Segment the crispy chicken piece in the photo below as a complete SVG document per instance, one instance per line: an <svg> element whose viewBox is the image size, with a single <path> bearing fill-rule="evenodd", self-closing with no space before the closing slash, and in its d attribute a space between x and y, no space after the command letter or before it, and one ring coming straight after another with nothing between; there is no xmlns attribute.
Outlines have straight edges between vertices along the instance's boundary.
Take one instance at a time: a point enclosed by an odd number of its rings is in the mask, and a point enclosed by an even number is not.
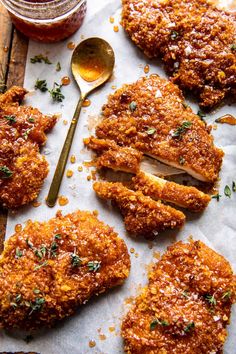
<svg viewBox="0 0 236 354"><path fill-rule="evenodd" d="M149 58L154 58L159 57L163 59L166 70L169 75L173 76L173 82L177 84L183 89L193 92L199 98L200 104L203 108L211 108L221 102L226 97L230 95L235 102L236 92L236 52L235 48L236 30L236 19L235 14L218 9L207 0L129 0L123 0L123 18L122 22L123 26L136 45L141 48Z"/></svg>
<svg viewBox="0 0 236 354"><path fill-rule="evenodd" d="M122 325L122 335L125 341L125 352L131 354L198 354L223 353L223 346L227 336L226 327L229 323L231 307L236 299L236 278L233 274L230 264L220 255L199 241L192 241L186 244L179 242L169 247L158 263L154 266L149 278L149 284L137 298L134 305L125 318Z"/></svg>
<svg viewBox="0 0 236 354"><path fill-rule="evenodd" d="M104 139L98 139L92 136L92 137L84 139L84 142L87 147L97 152L99 157L97 158L96 163L97 168L101 168L104 167L112 169L115 171L123 171L129 173L136 173L139 171L139 167L143 156L143 154L137 150L129 147L121 147L116 144L115 141Z"/></svg>
<svg viewBox="0 0 236 354"><path fill-rule="evenodd" d="M108 289L123 283L129 274L130 266L130 260L126 245L111 228L100 221L91 212L77 211L64 217L58 212L57 217L43 223L29 221L24 230L13 235L10 239L6 241L4 251L0 259L0 326L7 329L16 328L22 328L30 330L42 326L50 326L62 319L73 314L79 306L88 301L90 297L104 292Z"/></svg>
<svg viewBox="0 0 236 354"><path fill-rule="evenodd" d="M163 200L177 205L181 207L186 208L194 212L200 212L204 210L208 205L211 199L210 196L202 192L194 187L185 186L178 184L174 182L167 181L161 178L154 176L151 174L141 171L132 179L133 185L135 190L139 190L145 195L147 195L154 199L159 200Z"/></svg>
<svg viewBox="0 0 236 354"><path fill-rule="evenodd" d="M97 126L96 133L99 139L111 139L121 146L129 146L138 150L145 154L155 158L160 161L183 170L187 172L194 177L202 181L213 182L217 180L223 157L223 151L215 147L208 128L202 120L197 115L193 113L192 109L184 104L183 97L181 92L178 87L169 81L156 75L152 75L148 78L141 78L136 83L124 86L109 97L108 102L103 108L103 112L104 120Z"/></svg>
<svg viewBox="0 0 236 354"><path fill-rule="evenodd" d="M95 182L93 186L94 190L100 198L114 201L118 206L123 216L126 229L131 233L137 236L142 235L148 238L152 238L158 234L158 232L167 229L180 228L184 225L185 219L185 215L181 212L169 206L167 206L159 202L153 200L149 197L145 196L139 191L135 192L125 187L120 183L100 182Z"/></svg>
<svg viewBox="0 0 236 354"><path fill-rule="evenodd" d="M56 116L51 116L43 115L38 109L27 106L20 106L19 104L23 99L27 91L20 87L13 87L4 94L0 95L0 204L8 208L15 208L33 201L38 195L44 180L48 173L48 164L44 156L40 155L39 147L46 142L46 137L45 132L49 131L56 123Z"/></svg>

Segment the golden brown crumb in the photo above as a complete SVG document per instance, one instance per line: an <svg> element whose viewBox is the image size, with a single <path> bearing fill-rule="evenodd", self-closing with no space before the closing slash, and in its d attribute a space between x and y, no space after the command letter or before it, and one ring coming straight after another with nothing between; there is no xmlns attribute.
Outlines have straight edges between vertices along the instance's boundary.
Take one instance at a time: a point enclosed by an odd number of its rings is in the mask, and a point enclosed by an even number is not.
<svg viewBox="0 0 236 354"><path fill-rule="evenodd" d="M145 53L149 57L159 57L163 59L167 72L173 77L173 81L183 89L191 91L198 96L201 107L210 108L219 104L225 97L230 96L235 100L236 86L236 52L235 48L236 28L235 14L218 9L207 0L167 0L163 1L153 0L123 0L123 16L122 24L132 39Z"/></svg>
<svg viewBox="0 0 236 354"><path fill-rule="evenodd" d="M36 222L29 222L23 230L13 235L5 244L5 248L0 260L0 326L4 328L11 328L15 327L27 329L32 329L41 326L50 326L62 319L73 314L78 306L87 302L92 295L97 295L112 287L121 284L128 277L130 266L130 260L127 248L123 240L119 238L112 228L100 221L91 213L83 211L78 211L63 217L60 212L56 217L45 223Z"/></svg>
<svg viewBox="0 0 236 354"><path fill-rule="evenodd" d="M136 83L124 86L113 94L109 96L108 102L103 108L103 113L104 119L98 126L96 131L98 138L114 140L119 146L130 146L165 163L184 170L196 178L204 181L213 182L217 180L223 157L223 151L215 147L208 128L202 120L193 112L191 108L185 105L182 94L178 87L166 79L161 78L156 75L151 75L150 77L139 79Z"/></svg>
<svg viewBox="0 0 236 354"><path fill-rule="evenodd" d="M159 200L163 200L177 205L181 207L186 208L194 212L200 212L204 210L208 205L211 199L210 196L200 191L194 187L185 186L178 184L174 182L170 182L160 178L141 171L132 179L135 190L140 190L145 195L147 195L154 199Z"/></svg>
<svg viewBox="0 0 236 354"><path fill-rule="evenodd" d="M229 323L231 307L236 299L236 279L228 262L220 255L215 252L200 241L193 241L185 244L181 242L176 243L168 248L149 276L149 283L138 298L124 320L122 326L122 335L125 341L125 352L131 354L190 354L223 353L223 346L227 336L226 327Z"/></svg>
<svg viewBox="0 0 236 354"><path fill-rule="evenodd" d="M39 192L48 172L48 164L44 156L40 155L38 147L46 142L46 137L45 133L55 125L56 121L56 116L51 117L44 115L35 108L27 106L20 106L18 102L22 101L27 91L20 87L13 87L4 94L0 95L0 202L4 207L13 208L19 207L32 201L37 198Z"/></svg>
<svg viewBox="0 0 236 354"><path fill-rule="evenodd" d="M103 139L98 139L92 136L92 137L85 139L84 140L85 145L89 148L97 152L98 156L96 163L97 168L101 168L104 167L112 169L116 171L123 171L129 173L136 173L139 171L139 167L142 159L143 154L137 150L130 147L121 147L116 144L115 141Z"/></svg>
<svg viewBox="0 0 236 354"><path fill-rule="evenodd" d="M135 235L142 235L148 238L152 238L158 234L158 232L167 229L180 228L184 225L185 219L185 215L181 212L169 206L164 205L160 202L155 201L139 192L132 191L125 187L121 183L97 182L92 186L100 198L115 201L122 213L127 231Z"/></svg>

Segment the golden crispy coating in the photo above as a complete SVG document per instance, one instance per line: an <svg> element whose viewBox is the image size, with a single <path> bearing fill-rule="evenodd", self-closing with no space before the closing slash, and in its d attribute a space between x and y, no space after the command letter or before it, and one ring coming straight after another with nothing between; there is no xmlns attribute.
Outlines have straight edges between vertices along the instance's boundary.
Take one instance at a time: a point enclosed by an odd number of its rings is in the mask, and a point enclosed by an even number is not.
<svg viewBox="0 0 236 354"><path fill-rule="evenodd" d="M118 145L125 146L130 146L163 162L186 171L198 179L205 181L213 182L217 179L222 162L223 152L214 146L213 138L205 124L190 108L185 106L182 94L178 87L167 80L159 77L156 75L152 75L148 78L141 78L136 83L124 86L109 97L108 102L103 108L104 119L98 126L96 132L99 138L115 140Z"/></svg>
<svg viewBox="0 0 236 354"><path fill-rule="evenodd" d="M235 14L226 12L218 9L207 0L123 0L123 18L122 23L127 32L135 43L150 57L159 57L163 59L167 71L173 78L173 82L177 83L180 87L196 94L202 107L210 108L218 104L227 96L231 96L235 102L236 84L236 51L235 47L236 35L236 19Z"/></svg>
<svg viewBox="0 0 236 354"><path fill-rule="evenodd" d="M44 115L35 108L24 106L20 106L18 102L22 101L27 91L20 87L13 87L4 94L0 95L0 202L4 207L15 208L28 203L36 198L48 173L48 164L45 158L39 152L39 146L46 142L46 137L45 133L55 125L56 121L56 116L51 117Z"/></svg>
<svg viewBox="0 0 236 354"><path fill-rule="evenodd" d="M125 341L125 349L128 354L198 354L223 353L222 349L227 336L226 325L229 324L231 306L236 300L236 279L228 262L220 255L199 241L191 242L186 244L179 242L169 247L167 251L153 268L153 270L149 276L149 282L148 287L144 288L141 294L136 300L134 305L124 320L122 327L122 335Z"/></svg>
<svg viewBox="0 0 236 354"><path fill-rule="evenodd" d="M152 238L158 234L158 232L166 229L181 228L185 221L185 215L181 212L169 206L167 206L159 202L153 200L149 197L143 195L142 192L129 190L120 183L100 182L95 182L93 187L98 196L104 199L115 201L122 213L127 231L135 235L142 235L148 238Z"/></svg>
<svg viewBox="0 0 236 354"><path fill-rule="evenodd" d="M139 167L142 159L143 154L137 150L129 147L121 147L116 144L115 141L104 139L98 139L92 136L92 137L85 139L84 140L85 145L89 148L97 152L99 156L96 162L97 169L104 167L112 169L116 171L123 171L129 173L136 173L139 171Z"/></svg>
<svg viewBox="0 0 236 354"><path fill-rule="evenodd" d="M140 190L145 195L147 195L157 200L163 200L177 205L181 207L186 208L194 212L200 212L204 210L208 205L211 199L210 196L202 192L194 187L185 186L178 184L174 182L170 182L163 179L141 171L132 179L133 185L135 190Z"/></svg>
<svg viewBox="0 0 236 354"><path fill-rule="evenodd" d="M55 218L43 223L29 221L24 230L13 235L5 244L4 251L0 259L0 326L6 328L21 328L32 329L41 326L51 326L57 321L74 313L77 307L85 303L93 295L97 295L112 287L122 283L129 274L130 261L126 245L109 226L98 220L93 214L83 211L78 211L66 216L59 214Z"/></svg>

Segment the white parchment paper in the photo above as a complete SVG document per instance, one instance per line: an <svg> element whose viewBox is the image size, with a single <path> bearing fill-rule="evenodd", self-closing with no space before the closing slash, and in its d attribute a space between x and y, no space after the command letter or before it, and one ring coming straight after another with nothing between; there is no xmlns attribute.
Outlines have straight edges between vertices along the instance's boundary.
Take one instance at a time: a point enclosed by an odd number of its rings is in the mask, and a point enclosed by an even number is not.
<svg viewBox="0 0 236 354"><path fill-rule="evenodd" d="M189 215L186 225L180 232L172 231L161 234L154 243L151 250L147 241L143 239L133 240L125 231L121 215L96 197L92 189L92 182L87 181L88 172L85 167L83 172L77 172L83 161L92 159L90 153L84 149L82 140L91 134L88 128L91 117L98 114L109 93L114 92L112 86L120 87L122 84L136 81L139 77L145 75L143 69L146 64L150 64L150 73L156 73L166 76L160 64L156 62L150 62L130 41L119 24L121 8L119 0L102 0L98 1L88 0L88 10L85 21L81 29L69 40L51 45L30 42L25 77L25 87L29 90L33 90L36 78L46 79L50 87L54 81L59 82L62 77L67 75L72 78L69 67L72 52L67 48L67 42L72 41L77 44L83 39L94 36L99 36L110 42L114 49L116 57L116 64L113 79L90 97L92 103L90 107L83 109L74 140L71 152L77 159L75 164L68 163L68 168L74 171L73 177L69 179L65 177L61 187L60 194L68 197L69 203L63 207L57 206L51 209L46 206L45 200L68 127L79 97L79 93L76 85L73 81L69 86L62 88L65 99L62 104L53 104L48 94L37 92L27 98L26 103L37 107L45 113L63 113L53 131L48 136L48 142L42 151L46 156L50 166L50 173L38 198L42 205L36 208L31 205L9 214L7 229L7 236L13 235L15 224L24 224L28 219L44 221L54 216L57 210L62 209L64 214L78 209L91 210L99 210L99 218L113 227L125 241L129 250L133 248L136 252L131 254L132 266L130 276L122 287L112 290L97 298L92 299L88 304L80 308L74 316L62 322L52 329L39 332L29 344L24 341L22 335L0 332L0 345L1 351L34 351L44 354L80 354L93 353L114 354L123 353L123 344L119 334L122 317L128 310L125 299L136 295L139 287L147 282L147 270L146 265L154 261L153 252L163 252L169 244L177 240L187 240L190 235L195 239L201 240L222 254L229 260L236 272L236 223L235 212L236 192L229 198L225 197L223 192L225 184L232 185L232 180L236 179L236 127L227 125L219 125L217 130L213 130L216 145L222 148L225 153L224 164L221 172L220 191L222 197L219 203L214 199L202 215ZM228 340L225 346L225 354L236 354L236 312L234 306ZM208 123L213 123L216 118L226 113L236 114L236 106L225 106L207 117ZM54 65L30 64L30 58L41 53L48 56ZM60 72L56 72L55 68L58 60L63 68ZM89 347L89 340L94 340L97 345L93 348ZM198 109L196 104L189 102L196 113ZM119 33L113 31L113 25L119 26ZM109 20L110 16L115 17L115 23L111 24ZM108 327L115 327L115 331L111 332ZM63 120L68 120L68 125L63 125ZM99 337L102 333L107 337Z"/></svg>

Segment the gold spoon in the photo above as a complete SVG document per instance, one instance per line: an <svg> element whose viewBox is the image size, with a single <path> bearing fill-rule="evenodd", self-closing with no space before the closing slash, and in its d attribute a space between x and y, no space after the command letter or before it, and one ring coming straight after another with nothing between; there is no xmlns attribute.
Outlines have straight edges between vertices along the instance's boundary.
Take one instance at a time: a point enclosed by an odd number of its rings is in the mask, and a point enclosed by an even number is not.
<svg viewBox="0 0 236 354"><path fill-rule="evenodd" d="M46 202L49 207L53 207L55 205L68 158L74 135L82 106L84 101L88 95L91 92L106 82L112 76L115 60L115 56L112 48L106 41L100 38L90 38L78 44L73 53L71 63L71 69L75 80L79 87L81 96L76 108L61 154L54 175Z"/></svg>

